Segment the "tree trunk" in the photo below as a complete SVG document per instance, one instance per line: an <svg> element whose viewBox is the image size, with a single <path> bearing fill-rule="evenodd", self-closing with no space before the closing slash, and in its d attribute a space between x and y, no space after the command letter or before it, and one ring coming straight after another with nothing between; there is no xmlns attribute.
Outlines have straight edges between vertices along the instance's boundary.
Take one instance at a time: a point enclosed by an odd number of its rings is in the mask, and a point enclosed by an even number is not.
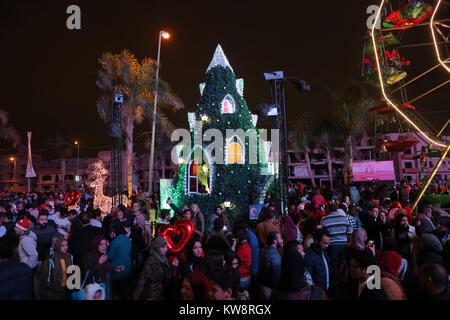
<svg viewBox="0 0 450 320"><path fill-rule="evenodd" d="M134 126L133 119L127 121L126 128L125 127L126 135L126 139L125 144L126 142L127 164L127 184L128 196L131 197L133 189L133 174L132 165L133 143L133 136Z"/></svg>
<svg viewBox="0 0 450 320"><path fill-rule="evenodd" d="M330 152L329 148L326 149L327 153L327 160L328 170L330 182L330 189L333 190L333 181L332 168L332 164Z"/></svg>
<svg viewBox="0 0 450 320"><path fill-rule="evenodd" d="M353 151L352 136L348 136L346 139L345 148L345 167L346 173L344 178L344 182L345 184L349 184L353 183L353 172L352 168L353 162Z"/></svg>
<svg viewBox="0 0 450 320"><path fill-rule="evenodd" d="M316 186L312 171L311 166L309 155L309 153L306 149L305 152L304 150L305 158L307 166L308 173L310 177L312 184L313 187L317 187Z"/></svg>

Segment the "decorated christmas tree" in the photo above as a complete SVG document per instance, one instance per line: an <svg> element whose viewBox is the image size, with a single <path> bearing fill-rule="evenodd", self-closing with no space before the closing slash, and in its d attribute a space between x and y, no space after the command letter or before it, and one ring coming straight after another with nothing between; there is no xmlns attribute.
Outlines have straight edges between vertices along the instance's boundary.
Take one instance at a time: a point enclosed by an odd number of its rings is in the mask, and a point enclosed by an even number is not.
<svg viewBox="0 0 450 320"><path fill-rule="evenodd" d="M268 169L267 159L269 144L259 136L260 130L256 129L257 116L251 113L244 98L244 79L236 79L235 74L220 45L218 45L213 58L207 70L207 78L205 83L200 84L201 97L196 111L188 114L191 137L191 148L184 163L180 163L172 185L170 194L173 201L177 206L196 203L207 219L209 215L215 212L215 207L220 206L225 209L224 202L228 200L230 204L229 210L225 211L232 221L238 215L249 215L249 204L259 204L264 202L266 192L273 178ZM204 133L210 129L218 129L223 136L223 141L219 148L211 150L209 146L214 141L205 141ZM194 137L195 130L201 130L202 141L198 144ZM203 156L203 161L199 164L194 155L196 148ZM238 133L240 129L250 135L244 137ZM255 139L250 138L253 133Z"/></svg>

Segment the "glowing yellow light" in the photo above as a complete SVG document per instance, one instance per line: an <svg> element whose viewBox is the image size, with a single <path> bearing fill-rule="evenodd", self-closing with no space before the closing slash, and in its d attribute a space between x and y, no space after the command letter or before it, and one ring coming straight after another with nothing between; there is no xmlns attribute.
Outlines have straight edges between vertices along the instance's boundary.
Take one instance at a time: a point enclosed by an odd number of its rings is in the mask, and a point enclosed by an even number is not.
<svg viewBox="0 0 450 320"><path fill-rule="evenodd" d="M14 157L10 157L9 159L10 161L14 161L16 159Z"/></svg>
<svg viewBox="0 0 450 320"><path fill-rule="evenodd" d="M165 39L169 39L170 38L170 34L169 33L165 31L161 31L161 36Z"/></svg>
<svg viewBox="0 0 450 320"><path fill-rule="evenodd" d="M208 120L208 116L206 115L204 115L201 117L202 121L207 121Z"/></svg>
<svg viewBox="0 0 450 320"><path fill-rule="evenodd" d="M375 36L375 29L377 22L380 18L382 8L386 0L382 0L373 25L371 34L374 50L377 66L377 70L381 86L382 93L387 102L409 123L427 140L432 143L438 146L443 147L447 147L446 145L438 142L434 140L429 137L411 120L391 101L387 96L385 92L384 85L381 72L381 67L378 55L378 49L376 45Z"/></svg>
<svg viewBox="0 0 450 320"><path fill-rule="evenodd" d="M78 141L74 141L74 144L77 145L78 145Z"/></svg>
<svg viewBox="0 0 450 320"><path fill-rule="evenodd" d="M438 48L436 39L433 26L434 24L434 19L435 15L437 12L440 4L442 0L439 0L435 8L430 21L430 27L433 40L435 48L436 54L440 64L448 71L446 72L450 72L450 68L444 64L445 63L441 60L439 50Z"/></svg>

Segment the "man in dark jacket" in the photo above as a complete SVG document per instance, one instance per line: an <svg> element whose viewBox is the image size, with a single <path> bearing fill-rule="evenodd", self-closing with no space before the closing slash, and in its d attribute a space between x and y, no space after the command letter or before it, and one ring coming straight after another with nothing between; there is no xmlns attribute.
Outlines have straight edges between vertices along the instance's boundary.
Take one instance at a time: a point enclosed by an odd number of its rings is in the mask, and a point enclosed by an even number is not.
<svg viewBox="0 0 450 320"><path fill-rule="evenodd" d="M57 231L53 224L48 222L48 210L42 209L38 216L37 224L31 231L35 233L37 237L37 241L38 261L42 262L47 258L50 253L50 249L52 245L52 237Z"/></svg>
<svg viewBox="0 0 450 320"><path fill-rule="evenodd" d="M320 229L315 232L313 236L314 241L313 245L305 251L305 265L306 269L310 274L312 278L314 285L322 287L325 291L329 289L330 282L330 278L336 276L332 274L329 265L330 265L329 258L326 252L330 242L330 235L325 231Z"/></svg>
<svg viewBox="0 0 450 320"><path fill-rule="evenodd" d="M261 256L261 261L259 265L259 274L260 286L259 290L260 294L260 298L265 300L269 300L273 289L278 288L278 284L279 280L281 265L281 256L278 250L283 244L283 240L280 233L276 232L269 232L267 239L268 248L264 250Z"/></svg>
<svg viewBox="0 0 450 320"><path fill-rule="evenodd" d="M89 250L91 242L95 236L99 235L106 236L102 228L96 227L90 224L90 216L88 212L83 212L80 217L83 227L72 235L69 241L69 245L70 251L73 255L74 259L74 264L80 265L84 256Z"/></svg>
<svg viewBox="0 0 450 320"><path fill-rule="evenodd" d="M14 261L13 257L16 246L16 239L14 235L6 235L0 238L0 300L32 300L32 269L25 264Z"/></svg>
<svg viewBox="0 0 450 320"><path fill-rule="evenodd" d="M377 249L382 249L383 237L383 231L387 226L380 220L379 215L379 211L378 207L374 206L370 206L368 210L368 214L363 221L363 226L366 230L368 240L374 241L375 247Z"/></svg>

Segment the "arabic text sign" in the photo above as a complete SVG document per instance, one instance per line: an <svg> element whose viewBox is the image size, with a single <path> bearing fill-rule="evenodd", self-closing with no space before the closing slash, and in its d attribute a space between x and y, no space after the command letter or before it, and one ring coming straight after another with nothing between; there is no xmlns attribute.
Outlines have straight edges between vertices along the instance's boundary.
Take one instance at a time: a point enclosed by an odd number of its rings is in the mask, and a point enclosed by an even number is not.
<svg viewBox="0 0 450 320"><path fill-rule="evenodd" d="M370 181L378 179L381 180L395 180L395 173L393 161L374 161L370 162L353 162L353 171L354 181Z"/></svg>

